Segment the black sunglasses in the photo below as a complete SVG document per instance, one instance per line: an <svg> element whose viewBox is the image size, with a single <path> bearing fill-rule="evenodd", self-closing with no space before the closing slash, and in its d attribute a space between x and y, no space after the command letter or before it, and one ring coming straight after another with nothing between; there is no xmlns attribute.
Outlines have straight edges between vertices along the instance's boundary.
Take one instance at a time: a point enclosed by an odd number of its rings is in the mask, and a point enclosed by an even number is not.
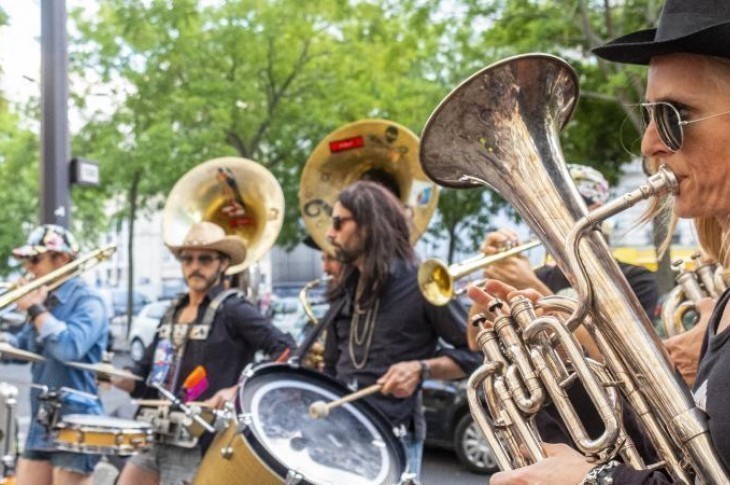
<svg viewBox="0 0 730 485"><path fill-rule="evenodd" d="M27 257L26 260L29 264L34 265L39 264L41 260L42 262L43 256L44 255L40 254L39 255L35 255Z"/></svg>
<svg viewBox="0 0 730 485"><path fill-rule="evenodd" d="M353 220L354 222L355 218L353 217L333 216L331 219L333 229L336 231L340 231L342 228L344 223L348 221Z"/></svg>
<svg viewBox="0 0 730 485"><path fill-rule="evenodd" d="M730 113L730 110L696 119L692 120L683 120L679 108L673 103L666 101L649 103L642 103L642 113L646 129L650 123L653 122L661 140L668 149L673 152L679 151L683 142L683 126Z"/></svg>
<svg viewBox="0 0 730 485"><path fill-rule="evenodd" d="M215 260L221 259L219 257L210 254L192 255L189 254L179 255L179 260L182 264L186 265L190 265L196 260L203 266L207 266L211 264Z"/></svg>

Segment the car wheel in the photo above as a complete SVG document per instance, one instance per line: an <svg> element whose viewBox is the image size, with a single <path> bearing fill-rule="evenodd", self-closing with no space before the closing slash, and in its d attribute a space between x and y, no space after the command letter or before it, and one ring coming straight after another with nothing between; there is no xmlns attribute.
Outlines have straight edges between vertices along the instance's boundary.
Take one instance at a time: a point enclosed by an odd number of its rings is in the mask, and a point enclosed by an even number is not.
<svg viewBox="0 0 730 485"><path fill-rule="evenodd" d="M459 421L457 425L454 437L454 449L461 463L469 470L473 472L482 474L493 473L498 470L498 465L495 457L477 425L470 414L466 413Z"/></svg>
<svg viewBox="0 0 730 485"><path fill-rule="evenodd" d="M138 338L134 338L130 345L130 355L131 359L135 362L139 362L143 359L146 349L144 343Z"/></svg>

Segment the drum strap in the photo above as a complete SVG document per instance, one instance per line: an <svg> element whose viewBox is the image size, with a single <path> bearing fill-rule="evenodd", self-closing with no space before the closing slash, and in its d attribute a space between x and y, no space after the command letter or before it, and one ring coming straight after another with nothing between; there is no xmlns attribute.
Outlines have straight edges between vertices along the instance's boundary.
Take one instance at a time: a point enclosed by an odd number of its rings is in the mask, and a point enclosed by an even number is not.
<svg viewBox="0 0 730 485"><path fill-rule="evenodd" d="M291 364L298 365L322 332L326 330L342 309L346 300L345 298L341 298L338 302L334 303L326 315L321 319L319 321L304 341L299 347L293 357L289 361Z"/></svg>

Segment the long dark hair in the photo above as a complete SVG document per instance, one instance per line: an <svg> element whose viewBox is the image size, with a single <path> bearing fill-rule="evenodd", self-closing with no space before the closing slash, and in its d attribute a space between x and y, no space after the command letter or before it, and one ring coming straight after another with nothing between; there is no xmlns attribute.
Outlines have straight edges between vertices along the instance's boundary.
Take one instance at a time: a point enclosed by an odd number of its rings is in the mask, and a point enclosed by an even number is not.
<svg viewBox="0 0 730 485"><path fill-rule="evenodd" d="M358 227L358 235L362 238L364 251L364 264L360 275L356 302L360 308L368 308L377 300L380 291L387 280L391 264L395 258L410 263L415 262L415 254L409 240L410 235L409 222L401 202L389 191L379 184L368 181L359 181L342 190L337 201L351 213ZM330 298L338 298L344 294L346 283L356 269L352 263L344 264L337 282L330 292Z"/></svg>

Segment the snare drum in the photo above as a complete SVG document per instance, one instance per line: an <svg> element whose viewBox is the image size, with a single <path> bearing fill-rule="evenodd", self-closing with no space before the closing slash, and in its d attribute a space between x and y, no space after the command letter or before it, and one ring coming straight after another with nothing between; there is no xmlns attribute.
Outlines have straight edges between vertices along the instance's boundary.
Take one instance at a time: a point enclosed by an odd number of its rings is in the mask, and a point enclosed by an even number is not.
<svg viewBox="0 0 730 485"><path fill-rule="evenodd" d="M288 483L319 484L398 484L405 469L405 457L403 447L385 418L364 401L356 401L333 409L325 419L315 419L309 416L309 406L316 401L329 401L339 399L350 392L332 379L310 370L277 364L267 364L245 372L237 403L239 419L216 437L203 459L194 482L199 485L246 482L264 485Z"/></svg>
<svg viewBox="0 0 730 485"><path fill-rule="evenodd" d="M61 422L56 425L53 430L53 438L57 447L62 450L88 454L131 455L149 447L152 442L152 436L150 424L112 417L81 414L71 414L62 417Z"/></svg>

